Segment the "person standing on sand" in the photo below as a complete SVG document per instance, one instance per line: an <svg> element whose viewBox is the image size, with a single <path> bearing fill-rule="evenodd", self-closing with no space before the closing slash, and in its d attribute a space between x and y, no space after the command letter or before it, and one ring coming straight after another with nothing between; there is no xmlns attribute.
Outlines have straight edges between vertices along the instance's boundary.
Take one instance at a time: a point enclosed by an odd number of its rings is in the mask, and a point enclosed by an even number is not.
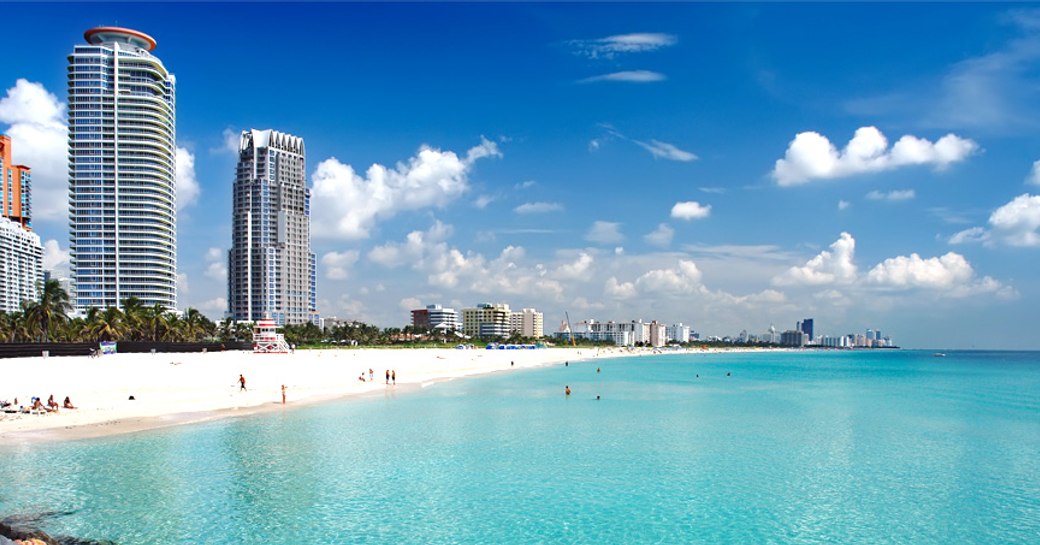
<svg viewBox="0 0 1040 545"><path fill-rule="evenodd" d="M369 382L374 381L374 373L372 368L370 368L369 371Z"/></svg>
<svg viewBox="0 0 1040 545"><path fill-rule="evenodd" d="M386 370L385 376L386 378L385 383L388 384L389 384L390 376L390 370Z"/></svg>
<svg viewBox="0 0 1040 545"><path fill-rule="evenodd" d="M391 376L393 384L396 385L396 371L394 370L392 371L391 372Z"/></svg>
<svg viewBox="0 0 1040 545"><path fill-rule="evenodd" d="M243 374L240 374L238 381L240 384L240 391L247 391L246 384L246 379L245 379Z"/></svg>
<svg viewBox="0 0 1040 545"><path fill-rule="evenodd" d="M286 392L287 388L285 384L281 385L282 405L286 404Z"/></svg>

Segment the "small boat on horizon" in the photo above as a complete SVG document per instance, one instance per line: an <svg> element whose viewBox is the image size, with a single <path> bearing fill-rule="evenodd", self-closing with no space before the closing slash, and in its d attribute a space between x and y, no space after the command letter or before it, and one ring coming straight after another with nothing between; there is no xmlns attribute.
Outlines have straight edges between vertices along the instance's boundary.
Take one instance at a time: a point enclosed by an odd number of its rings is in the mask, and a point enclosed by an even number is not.
<svg viewBox="0 0 1040 545"><path fill-rule="evenodd" d="M937 352L933 354L933 357L946 357L946 355L945 353Z"/></svg>

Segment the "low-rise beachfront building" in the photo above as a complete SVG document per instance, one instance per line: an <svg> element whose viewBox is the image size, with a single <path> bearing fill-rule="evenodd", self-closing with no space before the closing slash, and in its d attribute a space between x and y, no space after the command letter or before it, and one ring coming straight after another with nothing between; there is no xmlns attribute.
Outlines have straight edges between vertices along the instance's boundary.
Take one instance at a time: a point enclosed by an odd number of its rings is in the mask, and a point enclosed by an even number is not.
<svg viewBox="0 0 1040 545"><path fill-rule="evenodd" d="M525 308L520 311L512 312L510 316L510 330L517 333L523 337L540 339L544 336L543 321L543 314L532 308Z"/></svg>
<svg viewBox="0 0 1040 545"><path fill-rule="evenodd" d="M459 320L458 312L451 308L442 307L440 304L431 304L422 309L411 310L411 323L412 327L415 331L428 332L426 331L456 332L462 329L462 325Z"/></svg>
<svg viewBox="0 0 1040 545"><path fill-rule="evenodd" d="M572 333L565 331L556 333L556 337L565 339L572 334L575 339L586 339L596 341L611 340L618 346L664 346L667 342L667 328L662 324L655 322L644 322L640 319L627 322L616 322L612 321L602 322L590 319L574 324Z"/></svg>
<svg viewBox="0 0 1040 545"><path fill-rule="evenodd" d="M823 336L821 340L821 345L830 348L849 348L850 344L848 336Z"/></svg>
<svg viewBox="0 0 1040 545"><path fill-rule="evenodd" d="M806 346L808 342L807 335L803 332L799 330L787 330L782 333L781 336L780 344L784 346L797 347L802 347Z"/></svg>
<svg viewBox="0 0 1040 545"><path fill-rule="evenodd" d="M510 318L512 313L508 304L502 303L480 303L474 308L467 308L462 310L463 324L463 333L468 336L485 337L508 337L510 333Z"/></svg>
<svg viewBox="0 0 1040 545"><path fill-rule="evenodd" d="M671 342L686 343L690 340L691 327L680 322L667 327L666 335Z"/></svg>
<svg viewBox="0 0 1040 545"><path fill-rule="evenodd" d="M39 287L43 279L42 264L42 248L39 236L23 228L21 224L0 216L0 310L7 312L21 312L21 303L27 300L34 301L39 298Z"/></svg>

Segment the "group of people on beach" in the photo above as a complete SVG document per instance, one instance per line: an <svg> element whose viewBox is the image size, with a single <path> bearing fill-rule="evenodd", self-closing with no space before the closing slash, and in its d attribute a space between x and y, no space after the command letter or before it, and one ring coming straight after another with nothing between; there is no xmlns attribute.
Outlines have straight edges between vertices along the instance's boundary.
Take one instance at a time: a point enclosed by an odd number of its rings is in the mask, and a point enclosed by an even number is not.
<svg viewBox="0 0 1040 545"><path fill-rule="evenodd" d="M396 370L389 370L389 369L385 371L385 384L391 384L396 385ZM374 381L374 371L370 368L368 371L368 377L367 382L371 382ZM364 370L357 379L361 382L366 382Z"/></svg>
<svg viewBox="0 0 1040 545"><path fill-rule="evenodd" d="M41 414L50 413L57 413L61 408L68 409L76 409L69 396L66 396L60 407L53 394L51 394L45 404L40 397L32 396L28 408L20 404L17 397L11 402L4 400L0 400L0 409L8 413L37 413Z"/></svg>

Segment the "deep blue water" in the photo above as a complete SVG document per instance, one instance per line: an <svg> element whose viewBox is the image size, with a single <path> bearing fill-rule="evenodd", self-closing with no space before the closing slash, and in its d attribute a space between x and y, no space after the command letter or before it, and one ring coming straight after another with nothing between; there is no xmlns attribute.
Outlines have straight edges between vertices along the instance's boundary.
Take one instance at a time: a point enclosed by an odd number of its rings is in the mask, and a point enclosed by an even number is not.
<svg viewBox="0 0 1040 545"><path fill-rule="evenodd" d="M113 540L120 544L573 543L1040 543L1040 353L949 352L945 359L914 351L683 355L604 360L441 383L425 389L131 435L19 448L0 446L0 516L58 512L41 523L49 533Z"/></svg>

